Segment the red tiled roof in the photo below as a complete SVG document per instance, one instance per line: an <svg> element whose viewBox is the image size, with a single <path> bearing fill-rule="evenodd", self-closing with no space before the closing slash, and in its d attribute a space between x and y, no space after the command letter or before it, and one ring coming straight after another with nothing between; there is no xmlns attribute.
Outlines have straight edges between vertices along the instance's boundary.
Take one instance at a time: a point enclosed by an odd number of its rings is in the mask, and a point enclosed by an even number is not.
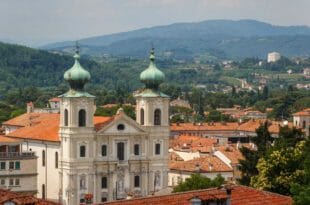
<svg viewBox="0 0 310 205"><path fill-rule="evenodd" d="M267 120L263 119L258 119L256 120L250 120L246 122L239 124L234 122L220 123L219 122L213 123L204 123L201 125L202 124L184 123L173 123L170 127L172 132L173 131L240 131L251 132L255 132L258 127ZM269 131L272 133L279 133L280 126L282 126L282 122L272 121L268 121L270 122ZM291 122L287 125L292 126Z"/></svg>
<svg viewBox="0 0 310 205"><path fill-rule="evenodd" d="M172 123L171 127L170 125L171 131L176 131L191 130L195 131L204 130L216 130L231 131L236 130L238 127L238 123L232 122L224 123L217 122L213 123L201 123L203 124L197 123L195 124L191 123Z"/></svg>
<svg viewBox="0 0 310 205"><path fill-rule="evenodd" d="M232 164L239 164L239 160L244 158L241 152L236 147L230 146L219 146L214 148L216 149L214 150L218 150L219 151L224 155L230 160Z"/></svg>
<svg viewBox="0 0 310 205"><path fill-rule="evenodd" d="M172 194L159 196L154 196L125 200L115 201L102 203L108 205L149 205L147 204L156 205L190 205L190 199L197 196L203 201L220 199L221 200L226 200L227 196L226 191L222 189L213 188L207 189ZM233 185L232 188L231 201L231 205L292 205L293 202L291 197L281 195L274 193L254 189L249 187L237 185Z"/></svg>
<svg viewBox="0 0 310 205"><path fill-rule="evenodd" d="M169 169L172 170L184 171L189 172L193 172L197 171L198 167L200 173L211 172L228 172L233 171L232 169L221 160L217 157L212 155L210 156L206 156L186 161L176 161L170 160L169 165Z"/></svg>
<svg viewBox="0 0 310 205"><path fill-rule="evenodd" d="M22 115L5 122L5 125L21 126L22 127L6 135L9 137L26 139L41 140L59 142L59 137L58 133L59 129L59 119L60 115L53 113L27 113ZM95 129L99 129L107 123L112 117L108 117L94 116L94 123Z"/></svg>
<svg viewBox="0 0 310 205"><path fill-rule="evenodd" d="M60 98L56 97L49 99L49 102L59 102L60 100Z"/></svg>
<svg viewBox="0 0 310 205"><path fill-rule="evenodd" d="M30 194L20 193L15 192L8 190L0 189L0 204L4 204L6 202L14 202L14 204L19 205L57 205L61 205L58 203L45 200L39 199Z"/></svg>
<svg viewBox="0 0 310 205"><path fill-rule="evenodd" d="M201 137L197 136L181 135L171 140L170 139L169 144L170 148L180 151L187 151L196 152L198 151L203 153L208 152L210 152L213 145L217 143L217 141L216 139Z"/></svg>
<svg viewBox="0 0 310 205"><path fill-rule="evenodd" d="M8 137L4 135L0 135L0 144L4 144L19 143L20 141L20 140Z"/></svg>
<svg viewBox="0 0 310 205"><path fill-rule="evenodd" d="M293 114L293 116L310 116L310 108L307 108L303 110Z"/></svg>

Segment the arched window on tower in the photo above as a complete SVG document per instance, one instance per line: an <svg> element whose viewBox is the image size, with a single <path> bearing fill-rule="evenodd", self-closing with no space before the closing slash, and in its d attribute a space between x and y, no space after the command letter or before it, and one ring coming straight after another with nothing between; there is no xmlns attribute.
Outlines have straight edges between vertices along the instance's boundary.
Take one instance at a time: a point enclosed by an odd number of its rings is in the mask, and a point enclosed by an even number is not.
<svg viewBox="0 0 310 205"><path fill-rule="evenodd" d="M79 124L78 122L79 127L85 127L86 125L86 111L83 109L82 108L79 112L79 116L78 120L79 118Z"/></svg>
<svg viewBox="0 0 310 205"><path fill-rule="evenodd" d="M306 127L306 121L303 121L302 128L305 129Z"/></svg>
<svg viewBox="0 0 310 205"><path fill-rule="evenodd" d="M67 126L68 126L68 111L66 108L64 111L64 125Z"/></svg>
<svg viewBox="0 0 310 205"><path fill-rule="evenodd" d="M161 110L160 109L156 109L154 112L154 125L161 125Z"/></svg>
<svg viewBox="0 0 310 205"><path fill-rule="evenodd" d="M140 124L143 125L144 125L144 110L145 109L141 108L140 113Z"/></svg>

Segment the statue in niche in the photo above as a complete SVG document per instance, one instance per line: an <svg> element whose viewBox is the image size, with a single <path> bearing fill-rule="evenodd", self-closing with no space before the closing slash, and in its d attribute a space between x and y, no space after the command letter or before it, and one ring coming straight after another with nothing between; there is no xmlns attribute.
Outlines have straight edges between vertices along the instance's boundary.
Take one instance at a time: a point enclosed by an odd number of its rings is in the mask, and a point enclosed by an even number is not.
<svg viewBox="0 0 310 205"><path fill-rule="evenodd" d="M160 187L160 172L157 171L155 174L154 183L155 187Z"/></svg>

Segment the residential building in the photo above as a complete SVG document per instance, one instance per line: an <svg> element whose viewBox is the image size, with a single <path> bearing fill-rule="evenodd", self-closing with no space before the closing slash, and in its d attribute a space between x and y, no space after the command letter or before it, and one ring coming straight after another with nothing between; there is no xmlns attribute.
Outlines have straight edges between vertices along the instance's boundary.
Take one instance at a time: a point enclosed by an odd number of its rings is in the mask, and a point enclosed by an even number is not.
<svg viewBox="0 0 310 205"><path fill-rule="evenodd" d="M37 193L37 174L38 176L37 167L37 158L34 152L30 151L22 151L22 141L17 139L7 137L1 135L0 138L0 189L9 189L13 191L20 192L35 194Z"/></svg>
<svg viewBox="0 0 310 205"><path fill-rule="evenodd" d="M293 114L293 122L295 127L300 128L302 129L306 136L310 136L310 108L307 108L299 112Z"/></svg>

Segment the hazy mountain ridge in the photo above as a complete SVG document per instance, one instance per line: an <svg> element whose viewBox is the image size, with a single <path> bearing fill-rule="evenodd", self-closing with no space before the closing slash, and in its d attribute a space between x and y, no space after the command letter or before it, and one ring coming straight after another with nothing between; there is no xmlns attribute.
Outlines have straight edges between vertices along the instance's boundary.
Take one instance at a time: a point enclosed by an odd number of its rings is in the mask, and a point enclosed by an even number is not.
<svg viewBox="0 0 310 205"><path fill-rule="evenodd" d="M132 31L94 37L79 40L80 44L88 49L83 50L84 54L97 55L107 54L124 56L145 57L148 49L153 43L161 56L168 52L175 58L190 58L208 53L217 57L222 58L262 57L266 57L266 52L277 51L289 56L302 55L308 55L310 52L309 41L310 43L310 28L306 26L277 26L253 20L242 20L238 21L226 20L211 20L195 23L179 23L168 25L141 29ZM68 41L48 45L41 48L62 51L66 50L74 45L74 41Z"/></svg>

